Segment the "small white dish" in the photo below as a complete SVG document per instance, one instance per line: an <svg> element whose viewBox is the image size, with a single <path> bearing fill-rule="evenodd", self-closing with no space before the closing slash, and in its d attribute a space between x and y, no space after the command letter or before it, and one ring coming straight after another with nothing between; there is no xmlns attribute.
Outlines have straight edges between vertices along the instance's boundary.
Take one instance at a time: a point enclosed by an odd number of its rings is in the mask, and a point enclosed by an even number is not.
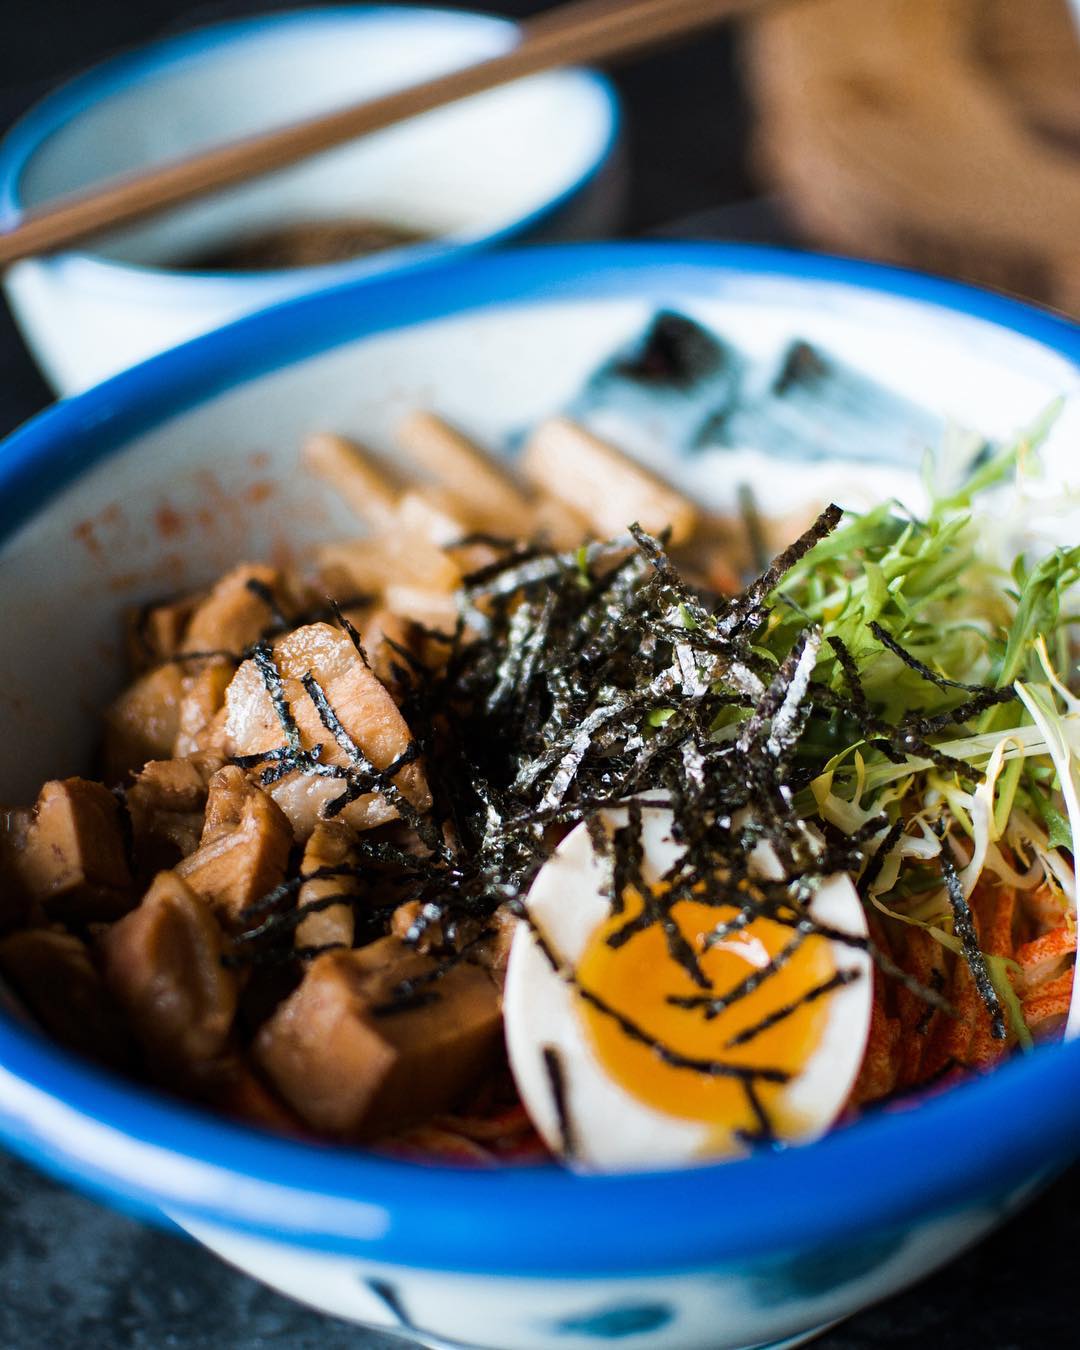
<svg viewBox="0 0 1080 1350"><path fill-rule="evenodd" d="M571 70L539 75L335 150L288 169L95 240L89 249L19 262L4 277L7 296L26 341L50 383L62 394L77 392L144 358L280 299L358 277L413 267L436 258L512 239L581 237L606 233L618 212L620 174L613 158L620 116L609 82L593 72ZM308 10L214 25L107 61L46 96L0 142L0 229L11 227L24 211L95 182L402 86L501 52L514 43L516 25L490 16L434 9L360 5ZM334 264L258 272L182 270L170 263L283 224L350 217L384 220L432 236L421 242Z"/></svg>

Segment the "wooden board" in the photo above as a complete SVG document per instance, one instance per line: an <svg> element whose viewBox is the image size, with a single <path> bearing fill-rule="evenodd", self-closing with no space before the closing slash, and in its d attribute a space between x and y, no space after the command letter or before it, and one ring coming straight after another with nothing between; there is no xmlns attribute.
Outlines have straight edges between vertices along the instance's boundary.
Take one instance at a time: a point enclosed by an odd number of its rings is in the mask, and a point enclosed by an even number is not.
<svg viewBox="0 0 1080 1350"><path fill-rule="evenodd" d="M820 246L943 272L1024 295L1080 315L1080 44L1067 0L805 0L765 12L746 26L743 55L758 113L754 157L768 184L783 191L805 233Z"/></svg>

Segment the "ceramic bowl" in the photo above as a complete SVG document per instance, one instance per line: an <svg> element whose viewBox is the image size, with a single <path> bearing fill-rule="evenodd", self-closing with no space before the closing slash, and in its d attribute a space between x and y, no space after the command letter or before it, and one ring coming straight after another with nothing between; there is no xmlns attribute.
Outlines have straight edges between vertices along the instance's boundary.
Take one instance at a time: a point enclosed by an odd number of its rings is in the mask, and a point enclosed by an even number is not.
<svg viewBox="0 0 1080 1350"><path fill-rule="evenodd" d="M316 157L303 164L119 231L80 250L23 262L7 272L5 290L27 342L52 385L64 395L88 386L139 360L279 299L340 281L419 265L433 258L513 239L593 237L606 233L619 211L621 174L615 155L619 118L615 94L605 78L584 70L543 74ZM46 96L0 142L0 229L9 228L26 209L107 178L403 86L499 53L515 42L516 25L495 17L436 9L355 4L221 23L109 60ZM194 272L179 265L227 241L290 223L353 216L408 226L429 239L344 263L258 272Z"/></svg>
<svg viewBox="0 0 1080 1350"><path fill-rule="evenodd" d="M615 245L500 253L300 298L187 344L47 412L0 445L0 580L6 641L0 649L0 801L27 802L44 778L84 767L96 732L90 715L120 685L119 614L125 606L205 581L237 557L280 556L355 526L334 500L297 471L297 444L312 428L331 428L385 449L397 418L417 404L433 407L494 448L511 448L539 417L566 408L593 426L635 433L634 450L719 503L749 478L764 509L781 508L823 488L850 502L912 479L921 446L947 422L969 428L968 451L1010 433L1060 396L1066 403L1048 447L1048 490L1059 495L1080 427L1080 331L1062 319L962 286L874 266L750 248L680 245ZM233 1264L328 1312L416 1337L509 1350L584 1350L607 1343L651 1350L723 1350L795 1339L911 1282L985 1233L1080 1150L1080 1044L1042 1049L914 1107L880 1111L809 1146L681 1172L586 1178L548 1167L481 1172L426 1166L262 1135L98 1072L7 1017L0 1017L0 1133L17 1153L119 1206L172 1220ZM644 342L667 366L638 360Z"/></svg>

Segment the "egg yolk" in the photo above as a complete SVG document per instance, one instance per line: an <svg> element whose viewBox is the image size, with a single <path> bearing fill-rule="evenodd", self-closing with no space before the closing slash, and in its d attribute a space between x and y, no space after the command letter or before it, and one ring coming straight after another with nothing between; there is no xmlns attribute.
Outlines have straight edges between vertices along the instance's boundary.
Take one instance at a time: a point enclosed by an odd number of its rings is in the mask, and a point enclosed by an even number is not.
<svg viewBox="0 0 1080 1350"><path fill-rule="evenodd" d="M593 933L577 966L578 984L634 1023L655 1042L690 1059L781 1070L794 1077L806 1066L822 1039L828 1015L829 996L803 1001L807 993L830 979L837 971L827 939L812 935L803 939L775 971L746 993L737 991L793 941L792 927L761 917L712 946L706 938L739 910L683 900L670 907L670 916L690 947L712 988L702 989L672 954L662 925L654 922L615 947L607 940L642 912L645 903L634 889L627 890L623 912L612 916ZM760 1133L762 1124L740 1080L666 1063L654 1046L637 1041L612 1017L584 1000L580 1004L590 1045L607 1075L635 1098L661 1112L711 1126L708 1152L741 1148L741 1135ZM795 1136L805 1126L784 1103L785 1085L758 1081L753 1088L777 1137ZM681 1007L670 999L721 999L737 994L728 1005L708 1017L704 1006Z"/></svg>

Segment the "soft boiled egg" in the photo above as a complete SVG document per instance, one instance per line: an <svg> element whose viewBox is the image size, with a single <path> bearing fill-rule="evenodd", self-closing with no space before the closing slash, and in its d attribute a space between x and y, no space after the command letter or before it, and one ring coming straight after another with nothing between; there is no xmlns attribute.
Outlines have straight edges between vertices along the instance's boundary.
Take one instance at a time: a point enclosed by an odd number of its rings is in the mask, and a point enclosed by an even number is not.
<svg viewBox="0 0 1080 1350"><path fill-rule="evenodd" d="M679 900L667 911L711 987L704 989L668 949L674 935L657 922L635 927L646 901L632 886L614 907L609 897L610 863L597 855L586 826L572 830L537 875L511 948L504 997L504 1016L511 1066L525 1107L550 1148L573 1165L596 1170L666 1167L744 1154L754 1138L804 1142L827 1130L846 1105L864 1056L872 1007L872 969L865 948L817 933L797 935L791 925L765 917L716 933L741 910L736 896L729 907ZM817 924L858 940L868 935L862 904L848 875L836 873L821 884L808 911ZM641 808L642 882L661 893L663 876L682 853L671 834L671 810L655 805ZM628 821L626 809L612 809L600 818L609 835ZM762 876L769 872L769 856L756 860Z"/></svg>

